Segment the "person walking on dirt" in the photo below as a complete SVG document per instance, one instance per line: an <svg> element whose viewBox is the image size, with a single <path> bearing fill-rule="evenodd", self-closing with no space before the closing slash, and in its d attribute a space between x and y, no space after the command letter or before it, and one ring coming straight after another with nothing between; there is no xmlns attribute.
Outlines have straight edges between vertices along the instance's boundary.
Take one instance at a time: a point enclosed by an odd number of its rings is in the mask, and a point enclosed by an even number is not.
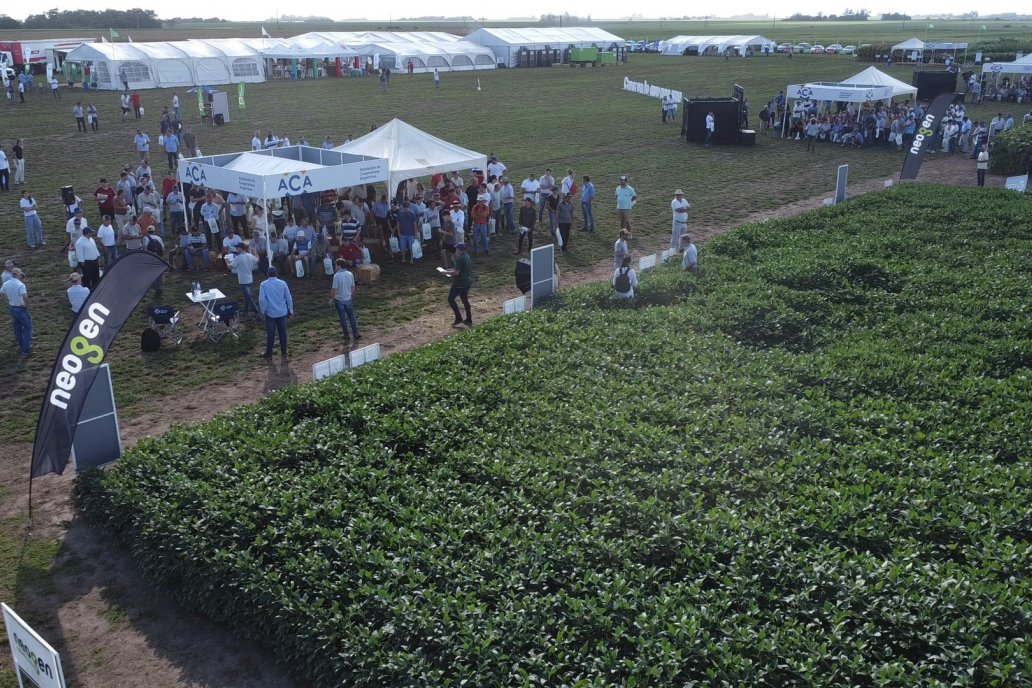
<svg viewBox="0 0 1032 688"><path fill-rule="evenodd" d="M468 298L469 290L472 284L473 274L471 257L467 254L464 242L455 245L456 253L454 267L445 271L450 276L454 278L448 297L448 302L455 316L452 327L458 327L462 324L473 326L470 304ZM457 303L457 299L461 299L465 312L465 320L462 319Z"/></svg>
<svg viewBox="0 0 1032 688"><path fill-rule="evenodd" d="M977 168L977 185L980 187L984 187L989 159L989 155L987 149L983 148L978 155L976 166Z"/></svg>

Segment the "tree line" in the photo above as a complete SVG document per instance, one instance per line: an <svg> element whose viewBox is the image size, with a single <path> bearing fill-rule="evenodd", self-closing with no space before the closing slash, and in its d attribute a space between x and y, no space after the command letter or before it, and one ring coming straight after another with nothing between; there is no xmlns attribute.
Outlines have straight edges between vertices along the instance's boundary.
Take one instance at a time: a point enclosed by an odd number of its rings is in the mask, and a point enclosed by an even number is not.
<svg viewBox="0 0 1032 688"><path fill-rule="evenodd" d="M841 16L833 14L827 15L820 12L816 15L806 15L798 13L788 17L786 21L807 21L811 22L820 21L867 21L870 17L870 13L865 9L854 11L850 9L846 9Z"/></svg>
<svg viewBox="0 0 1032 688"><path fill-rule="evenodd" d="M137 8L126 10L64 10L52 9L42 14L29 15L23 22L6 15L0 15L0 29L99 29L120 28L162 28L163 24L154 11Z"/></svg>

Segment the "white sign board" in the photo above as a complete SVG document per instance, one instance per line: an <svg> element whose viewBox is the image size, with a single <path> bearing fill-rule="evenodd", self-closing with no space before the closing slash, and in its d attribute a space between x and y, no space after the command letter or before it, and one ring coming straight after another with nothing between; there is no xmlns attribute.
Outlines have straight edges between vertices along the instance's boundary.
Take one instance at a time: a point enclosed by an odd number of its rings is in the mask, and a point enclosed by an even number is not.
<svg viewBox="0 0 1032 688"><path fill-rule="evenodd" d="M516 298L505 301L503 305L503 314L510 314L524 312L527 310L527 296L521 296Z"/></svg>
<svg viewBox="0 0 1032 688"><path fill-rule="evenodd" d="M789 85L786 91L787 97L794 99L822 101L867 102L881 100L887 100L892 98L892 88L888 86L865 85L859 84L810 83L806 84Z"/></svg>
<svg viewBox="0 0 1032 688"><path fill-rule="evenodd" d="M1027 190L1029 175L1024 175L1008 177L1006 181L1005 188L1023 193Z"/></svg>
<svg viewBox="0 0 1032 688"><path fill-rule="evenodd" d="M359 349L357 349L351 352L351 368L356 368L367 363L379 360L380 356L380 344L376 343Z"/></svg>
<svg viewBox="0 0 1032 688"><path fill-rule="evenodd" d="M5 602L2 608L12 654L17 673L20 688L65 688L66 685L60 660L58 653L16 614Z"/></svg>
<svg viewBox="0 0 1032 688"><path fill-rule="evenodd" d="M654 253L653 255L642 257L639 261L639 272L649 269L653 267L657 264L657 257Z"/></svg>
<svg viewBox="0 0 1032 688"><path fill-rule="evenodd" d="M313 381L319 381L325 379L341 372L347 369L347 363L346 356L342 354L313 365L312 377Z"/></svg>

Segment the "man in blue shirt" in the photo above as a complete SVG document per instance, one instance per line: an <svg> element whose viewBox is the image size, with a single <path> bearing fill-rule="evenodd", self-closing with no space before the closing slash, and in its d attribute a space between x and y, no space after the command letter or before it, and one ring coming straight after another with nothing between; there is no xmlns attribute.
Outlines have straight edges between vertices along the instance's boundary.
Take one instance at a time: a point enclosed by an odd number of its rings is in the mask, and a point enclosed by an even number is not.
<svg viewBox="0 0 1032 688"><path fill-rule="evenodd" d="M287 319L293 317L293 303L288 285L277 277L277 271L275 267L269 267L267 271L268 279L261 284L259 292L259 307L266 319L266 347L263 358L268 359L272 357L273 346L277 331L279 337L281 356L287 358L287 333L286 329Z"/></svg>
<svg viewBox="0 0 1032 688"><path fill-rule="evenodd" d="M148 157L150 137L147 134L143 133L141 129L137 129L136 135L134 137L134 145L140 159L143 160Z"/></svg>
<svg viewBox="0 0 1032 688"><path fill-rule="evenodd" d="M594 185L590 181L590 177L584 174L583 179L583 189L581 195L581 205L584 223L582 229L590 233L594 233L595 229L593 210L593 200L596 193Z"/></svg>
<svg viewBox="0 0 1032 688"><path fill-rule="evenodd" d="M169 130L164 136L164 145L168 160L168 169L175 169L178 164L178 154L180 146L180 142L178 137L173 131Z"/></svg>

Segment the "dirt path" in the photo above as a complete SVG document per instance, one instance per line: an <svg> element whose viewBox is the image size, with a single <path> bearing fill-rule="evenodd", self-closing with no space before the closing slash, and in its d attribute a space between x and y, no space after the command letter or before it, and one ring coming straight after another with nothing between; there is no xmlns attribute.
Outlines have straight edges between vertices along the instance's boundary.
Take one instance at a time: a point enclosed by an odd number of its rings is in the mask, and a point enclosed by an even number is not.
<svg viewBox="0 0 1032 688"><path fill-rule="evenodd" d="M65 656L64 668L69 685L126 688L206 687L223 688L302 685L273 660L271 653L235 637L225 628L191 612L148 582L125 550L75 517L71 502L72 474L49 476L34 484L34 529L24 543L18 586L23 592L20 609ZM340 343L328 343L316 353L286 362L274 361L232 381L195 393L162 400L163 409L177 409L177 421L197 422L290 384L311 380L311 365L345 350ZM394 327L366 327L365 342L379 342L385 357L454 335L450 315L442 302L441 310ZM26 473L31 447L25 444L7 447L11 456L25 457L25 461L0 463L0 482L11 487L0 499L0 517L8 522L26 513ZM692 225L692 236L700 242L747 222L790 217L820 206L829 193L793 203L771 212L757 213L729 224ZM926 160L921 182L974 186L974 164L964 156ZM169 413L153 412L122 420L122 434L127 447L143 438L162 434L170 425ZM507 290L472 295L474 314L479 321L500 315L503 301L516 295ZM611 266L608 262L586 268L564 270L562 277L563 288L611 277ZM38 548L59 547L51 578L31 565L31 552ZM850 184L847 195L853 197L883 188L882 179ZM666 248L666 242L657 238L653 246L639 247L639 253ZM1002 186L1003 179L990 178L989 186Z"/></svg>

